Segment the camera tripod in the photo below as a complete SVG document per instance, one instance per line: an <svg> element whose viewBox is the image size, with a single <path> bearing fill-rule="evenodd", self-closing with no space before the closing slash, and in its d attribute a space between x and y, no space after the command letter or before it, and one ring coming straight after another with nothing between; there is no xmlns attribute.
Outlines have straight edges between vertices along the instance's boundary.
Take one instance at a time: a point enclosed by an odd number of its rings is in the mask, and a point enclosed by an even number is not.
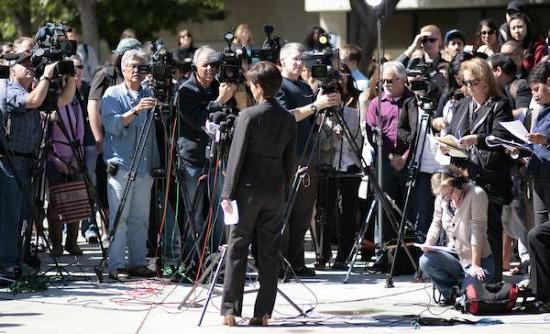
<svg viewBox="0 0 550 334"><path fill-rule="evenodd" d="M372 172L368 167L364 159L358 146L353 137L348 125L345 121L342 114L342 110L340 107L334 114L339 125L341 125L344 136L349 143L352 152L360 163L361 172L363 176L367 176L371 187L373 189L375 198L363 222L362 226L351 250L346 260L346 264L352 261L344 281L347 282L354 264L358 249L360 249L364 235L367 231L369 222L376 207L381 208L388 218L391 226L396 232L399 231L399 227L397 217L394 211L390 200L380 187L375 178ZM410 261L414 264L415 261L410 252L405 246L404 240L398 238L398 244L402 244ZM383 224L379 221L379 225ZM402 215L402 218L407 216Z"/></svg>

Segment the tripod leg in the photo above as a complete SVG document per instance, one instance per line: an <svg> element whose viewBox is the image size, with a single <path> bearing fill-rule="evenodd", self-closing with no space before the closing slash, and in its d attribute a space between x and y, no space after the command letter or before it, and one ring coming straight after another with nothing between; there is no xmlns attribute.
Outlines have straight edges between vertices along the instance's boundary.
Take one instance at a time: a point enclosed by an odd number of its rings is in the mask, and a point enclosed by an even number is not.
<svg viewBox="0 0 550 334"><path fill-rule="evenodd" d="M354 245L347 258L345 263L348 265L348 270L344 279L342 283L347 283L349 279L354 266L355 262L357 258L359 249L361 249L364 236L367 232L369 225L371 219L375 208L377 204L377 200L373 199L367 215L360 230L357 235Z"/></svg>
<svg viewBox="0 0 550 334"><path fill-rule="evenodd" d="M223 266L227 250L227 245L222 245L221 248L221 253L218 259L218 264L216 270L209 287L206 300L202 309L200 318L198 324L199 328L201 326L203 319L209 303L214 287L219 276L220 271L222 266Z"/></svg>

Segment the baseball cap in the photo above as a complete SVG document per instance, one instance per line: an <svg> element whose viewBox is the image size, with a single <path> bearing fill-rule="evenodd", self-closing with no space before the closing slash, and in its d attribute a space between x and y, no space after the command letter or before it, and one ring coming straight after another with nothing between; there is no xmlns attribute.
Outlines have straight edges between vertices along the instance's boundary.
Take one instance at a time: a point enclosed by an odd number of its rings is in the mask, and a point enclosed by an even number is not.
<svg viewBox="0 0 550 334"><path fill-rule="evenodd" d="M524 5L519 1L511 1L507 6L506 12L510 14L514 13L523 12L524 10Z"/></svg>
<svg viewBox="0 0 550 334"><path fill-rule="evenodd" d="M461 31L457 29L451 29L453 30L449 30L445 35L445 44L448 44L452 39L456 39L457 38L461 39L464 44L466 43L466 39L465 34Z"/></svg>
<svg viewBox="0 0 550 334"><path fill-rule="evenodd" d="M138 49L142 47L142 44L137 39L133 38L125 38L120 40L118 44L116 49L112 51L121 55L122 55L127 51L133 49Z"/></svg>

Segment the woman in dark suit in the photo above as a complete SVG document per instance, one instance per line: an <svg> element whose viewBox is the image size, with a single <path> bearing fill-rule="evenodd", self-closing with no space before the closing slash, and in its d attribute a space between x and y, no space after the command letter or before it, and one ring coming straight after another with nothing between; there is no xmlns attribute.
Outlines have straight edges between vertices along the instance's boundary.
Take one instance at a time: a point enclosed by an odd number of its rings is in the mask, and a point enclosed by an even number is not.
<svg viewBox="0 0 550 334"><path fill-rule="evenodd" d="M225 276L221 313L224 317L224 325L235 326L235 316L241 316L248 250L253 239L258 244L259 274L258 278L260 285L254 309L254 315L249 324L266 326L273 310L277 291L279 255L279 247L284 199L295 171L296 153L296 122L294 116L280 105L275 98L281 86L282 76L274 64L267 62L259 62L245 74L257 105L241 111L238 117L234 136L230 150L227 170L222 193L222 207L227 214L233 211L230 201L236 200L238 209L239 221L236 225L231 225L227 253Z"/></svg>
<svg viewBox="0 0 550 334"><path fill-rule="evenodd" d="M512 196L511 190L512 186L510 172L512 161L502 148L489 147L485 140L490 134L500 138L509 138L510 134L502 127L501 122L513 121L511 108L506 99L498 94L496 81L490 65L482 59L475 58L465 62L461 66L460 78L466 90L467 97L461 100L455 111L449 127L449 132L459 139L459 144L464 148L469 150L469 157L467 161L452 161L457 164L467 168L470 178L483 188L489 197L488 220L488 236L493 256L495 272L493 278L497 281L502 280L502 223L501 218L502 206L510 203Z"/></svg>

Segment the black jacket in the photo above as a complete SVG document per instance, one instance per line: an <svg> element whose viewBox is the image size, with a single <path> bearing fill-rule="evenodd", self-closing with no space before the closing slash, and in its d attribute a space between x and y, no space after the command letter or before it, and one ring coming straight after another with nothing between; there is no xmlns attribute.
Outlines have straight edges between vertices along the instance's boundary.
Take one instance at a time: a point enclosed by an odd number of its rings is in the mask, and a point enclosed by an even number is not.
<svg viewBox="0 0 550 334"><path fill-rule="evenodd" d="M287 191L295 173L296 155L296 144L297 128L294 116L280 105L277 100L271 98L258 105L242 110L239 114L233 139L230 150L227 170L221 197L225 199L234 199L238 187L249 187L263 191L277 193Z"/></svg>
<svg viewBox="0 0 550 334"><path fill-rule="evenodd" d="M186 164L197 167L202 167L207 163L206 154L206 148L209 143L209 138L204 129L204 127L210 113L211 113L222 106L215 102L218 95L219 89L219 83L215 80L209 88L203 88L198 82L194 72L193 75L185 82L180 86L178 94L178 109L180 120L180 136L177 141L179 158L183 160Z"/></svg>
<svg viewBox="0 0 550 334"><path fill-rule="evenodd" d="M505 153L503 148L499 147L493 148L487 146L486 141L487 136L492 135L505 139L512 139L510 134L505 128L500 125L500 122L514 121L510 105L506 99L498 97L492 97L482 106L477 111L474 117L470 117L471 113L472 101L472 97L466 97L460 101L454 114L451 122L449 132L458 138L471 134L478 134L478 144L474 146L470 152L468 168L470 177L477 181L479 185L483 187L483 182L492 185L492 189L485 189L491 197L498 194L507 199L511 197L511 189L510 168L513 162L511 158ZM452 161L460 165L460 161L454 160Z"/></svg>

